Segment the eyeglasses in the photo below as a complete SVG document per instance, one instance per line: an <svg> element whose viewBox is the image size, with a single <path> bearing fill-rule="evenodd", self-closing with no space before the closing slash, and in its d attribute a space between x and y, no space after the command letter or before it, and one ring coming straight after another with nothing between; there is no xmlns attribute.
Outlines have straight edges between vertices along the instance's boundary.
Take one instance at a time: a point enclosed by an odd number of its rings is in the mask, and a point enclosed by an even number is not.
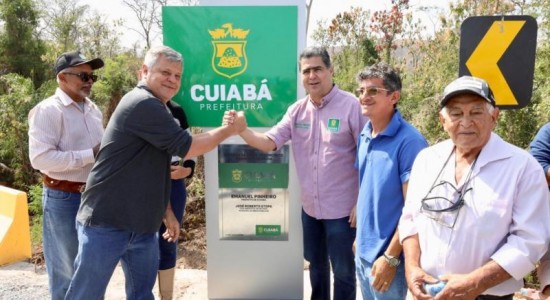
<svg viewBox="0 0 550 300"><path fill-rule="evenodd" d="M421 201L421 213L432 219L440 224L450 228L453 228L458 218L458 214L460 210L465 204L464 197L473 188L463 189L469 183L465 181L463 188L459 190L454 185L447 181L442 180L437 184L432 186L426 196ZM447 195L451 189L454 200L453 200L441 195Z"/></svg>
<svg viewBox="0 0 550 300"><path fill-rule="evenodd" d="M383 88L374 87L370 87L368 88L359 88L355 90L355 95L358 97L360 97L366 94L367 95L370 97L374 97L379 94L379 90L381 90L389 92L390 90Z"/></svg>
<svg viewBox="0 0 550 300"><path fill-rule="evenodd" d="M426 196L421 201L420 212L429 218L440 224L449 228L453 229L458 217L460 210L465 204L464 198L467 193L473 189L472 187L468 188L466 187L470 184L472 173L480 153L478 153L470 168L461 188L457 189L453 184L447 181L443 180L436 184L437 180L441 175L447 164L455 151L454 147L449 156L443 165ZM445 196L449 195L453 197L454 201Z"/></svg>
<svg viewBox="0 0 550 300"><path fill-rule="evenodd" d="M442 180L439 184L432 186L427 195L421 201L421 208L428 211L433 212L449 212L457 210L461 208L464 204L464 196L467 192L472 190L472 188L469 188L464 191L456 189L452 183ZM430 194L433 194L434 189L438 188L442 186L447 186L447 185L451 187L455 192L458 197L454 202L445 197L441 196L435 196L429 197Z"/></svg>
<svg viewBox="0 0 550 300"><path fill-rule="evenodd" d="M98 76L93 74L94 73L90 74L83 72L77 73L63 72L63 74L65 74L77 76L80 78L82 82L87 82L91 79L94 82L96 82L98 78Z"/></svg>

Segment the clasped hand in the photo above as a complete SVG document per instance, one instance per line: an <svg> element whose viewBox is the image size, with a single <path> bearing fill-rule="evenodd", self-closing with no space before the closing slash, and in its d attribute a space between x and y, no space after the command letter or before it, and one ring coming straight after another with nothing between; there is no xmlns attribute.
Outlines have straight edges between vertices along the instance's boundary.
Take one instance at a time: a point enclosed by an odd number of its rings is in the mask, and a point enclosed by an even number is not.
<svg viewBox="0 0 550 300"><path fill-rule="evenodd" d="M474 288L476 286L467 274L452 274L444 275L437 279L429 275L423 270L418 267L407 269L407 277L409 288L415 300L426 300L431 299L440 300L455 299L474 300L484 289ZM445 281L446 285L433 299L423 288L423 283L435 283L440 280Z"/></svg>
<svg viewBox="0 0 550 300"><path fill-rule="evenodd" d="M192 171L191 168L187 168L179 165L176 166L172 165L170 166L171 170L171 179L174 180L181 179L185 178L190 175Z"/></svg>

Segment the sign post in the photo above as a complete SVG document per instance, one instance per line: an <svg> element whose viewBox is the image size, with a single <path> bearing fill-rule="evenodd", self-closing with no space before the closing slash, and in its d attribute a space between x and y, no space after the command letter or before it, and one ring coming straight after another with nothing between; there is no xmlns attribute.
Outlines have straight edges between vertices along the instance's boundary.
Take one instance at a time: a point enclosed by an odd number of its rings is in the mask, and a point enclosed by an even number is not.
<svg viewBox="0 0 550 300"><path fill-rule="evenodd" d="M225 111L232 109L245 112L248 125L261 132L268 130L281 119L288 106L304 94L298 83L298 54L305 45L305 3L299 0L259 1L206 0L196 7L163 7L164 43L182 53L184 60L184 72L180 91L174 99L184 108L191 126L203 127L205 131L220 125ZM241 138L237 136L228 139L215 150L205 155L208 297L212 299L303 299L303 261L301 217L301 205L294 163L289 144L275 152L263 153L245 144Z"/></svg>
<svg viewBox="0 0 550 300"><path fill-rule="evenodd" d="M466 19L461 26L460 57L459 75L469 75L481 78L487 81L494 94L497 106L502 109L516 109L526 106L531 100L533 84L537 31L537 24L535 19L530 16L477 16Z"/></svg>

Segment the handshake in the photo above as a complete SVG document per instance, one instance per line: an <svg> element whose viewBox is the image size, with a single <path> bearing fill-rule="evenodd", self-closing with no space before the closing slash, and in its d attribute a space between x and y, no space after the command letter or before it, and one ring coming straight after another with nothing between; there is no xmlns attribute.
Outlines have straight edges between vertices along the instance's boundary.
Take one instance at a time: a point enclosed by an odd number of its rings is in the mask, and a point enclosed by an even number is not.
<svg viewBox="0 0 550 300"><path fill-rule="evenodd" d="M225 111L222 121L222 126L228 127L232 130L232 134L239 134L244 131L247 127L247 124L245 116L243 111L227 110L229 111Z"/></svg>

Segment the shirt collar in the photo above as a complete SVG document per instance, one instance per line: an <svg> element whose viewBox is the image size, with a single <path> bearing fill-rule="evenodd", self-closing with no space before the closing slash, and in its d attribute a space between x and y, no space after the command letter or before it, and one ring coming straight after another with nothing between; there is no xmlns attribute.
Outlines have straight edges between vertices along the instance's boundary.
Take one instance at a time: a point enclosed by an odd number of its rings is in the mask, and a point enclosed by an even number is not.
<svg viewBox="0 0 550 300"><path fill-rule="evenodd" d="M495 161L505 159L511 157L512 154L508 151L510 149L507 147L503 147L504 140L499 136L492 131L490 137L487 143L482 149L479 155L477 164L475 169L480 168L489 163Z"/></svg>
<svg viewBox="0 0 550 300"><path fill-rule="evenodd" d="M492 131L490 137L486 145L482 149L477 159L477 161L473 171L472 176L477 175L482 167L492 162L508 158L513 155L509 152L509 147L503 147L504 140ZM451 139L449 139L436 146L440 147L441 151L436 151L441 158L444 159L444 157L453 151L454 145Z"/></svg>
<svg viewBox="0 0 550 300"><path fill-rule="evenodd" d="M157 97L155 95L150 88L149 88L144 80L140 80L142 81L139 81L136 87L142 89L143 89L148 92L151 96L155 98L165 105L166 107L166 103Z"/></svg>
<svg viewBox="0 0 550 300"><path fill-rule="evenodd" d="M311 103L320 108L324 107L325 106L333 99L334 99L339 92L340 91L338 87L333 83L333 85L331 91L321 99L321 104L317 106L317 104L312 100L310 96L308 96Z"/></svg>
<svg viewBox="0 0 550 300"><path fill-rule="evenodd" d="M153 94L149 87L147 85L145 81L143 80L142 80L138 82L137 87L138 88L143 89L150 93L151 94Z"/></svg>
<svg viewBox="0 0 550 300"><path fill-rule="evenodd" d="M58 87L56 90L55 95L60 99L64 106L68 106L74 103L76 104L74 100L66 93L60 88ZM85 107L86 105L90 100L86 97L85 99L84 97Z"/></svg>
<svg viewBox="0 0 550 300"><path fill-rule="evenodd" d="M398 109L394 109L394 112L392 117L384 130L377 135L382 136L389 136L391 137L396 135L402 123L402 118L400 113ZM372 124L370 120L369 120L367 124L368 131L368 135L371 136L372 134Z"/></svg>

